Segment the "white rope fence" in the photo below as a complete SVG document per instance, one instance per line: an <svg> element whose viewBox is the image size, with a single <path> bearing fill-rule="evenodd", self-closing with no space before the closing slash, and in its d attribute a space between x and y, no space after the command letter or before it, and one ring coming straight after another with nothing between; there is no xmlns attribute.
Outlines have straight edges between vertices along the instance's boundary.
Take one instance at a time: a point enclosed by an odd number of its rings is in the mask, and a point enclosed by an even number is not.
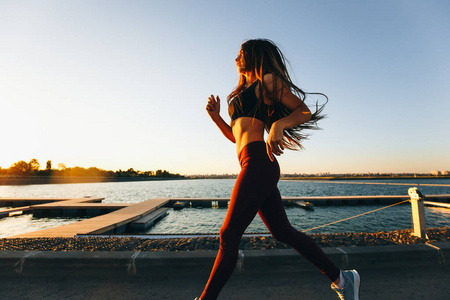
<svg viewBox="0 0 450 300"><path fill-rule="evenodd" d="M335 224L352 219L378 211L391 207L407 202L411 201L409 199L397 203L380 208L370 211L363 213L350 217L336 221L322 225L311 228L304 230L302 230L302 232L306 232L320 228Z"/></svg>

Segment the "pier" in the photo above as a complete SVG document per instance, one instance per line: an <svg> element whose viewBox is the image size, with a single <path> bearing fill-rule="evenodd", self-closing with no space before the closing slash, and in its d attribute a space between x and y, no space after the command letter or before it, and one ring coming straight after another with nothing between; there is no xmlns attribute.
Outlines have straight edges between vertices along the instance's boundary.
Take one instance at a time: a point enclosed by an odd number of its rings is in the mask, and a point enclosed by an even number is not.
<svg viewBox="0 0 450 300"><path fill-rule="evenodd" d="M0 210L0 218L25 213L32 213L38 216L75 216L82 215L94 217L74 223L13 236L7 238L61 237L73 237L83 235L100 235L121 234L129 229L142 230L147 228L166 215L168 209L181 202L185 202L187 207L228 207L229 198L161 198L151 199L138 203L100 203L105 198L97 198L88 197L84 198L59 198L55 199L31 198L0 198L0 205L13 207L6 209ZM330 205L358 205L391 204L397 203L410 199L407 195L369 195L365 196L326 196L304 197L283 197L284 205L301 205L307 203L317 206ZM450 205L450 194L444 195L429 195L425 197L425 204L432 203L439 205Z"/></svg>
<svg viewBox="0 0 450 300"><path fill-rule="evenodd" d="M115 234L124 232L128 224L141 218L152 212L167 203L168 199L151 199L146 201L132 205L128 204L121 208L109 213L70 224L48 229L40 230L20 235L13 236L9 238L54 237L73 237L80 234ZM48 210L52 209L57 211L61 211L73 209L75 200L71 199L63 202L49 203L38 206L37 209L42 209L43 205ZM90 205L88 203L80 207L77 204L74 208L87 210L95 207L95 209L110 209L112 205L108 203L101 205ZM34 209L35 205L30 208ZM112 204L116 206L117 204Z"/></svg>
<svg viewBox="0 0 450 300"><path fill-rule="evenodd" d="M54 210L68 208L72 206L84 207L91 207L96 204L100 203L105 198L98 198L86 197L84 198L0 198L0 207L12 207L12 208L0 210L0 218L21 213L35 212L41 210Z"/></svg>

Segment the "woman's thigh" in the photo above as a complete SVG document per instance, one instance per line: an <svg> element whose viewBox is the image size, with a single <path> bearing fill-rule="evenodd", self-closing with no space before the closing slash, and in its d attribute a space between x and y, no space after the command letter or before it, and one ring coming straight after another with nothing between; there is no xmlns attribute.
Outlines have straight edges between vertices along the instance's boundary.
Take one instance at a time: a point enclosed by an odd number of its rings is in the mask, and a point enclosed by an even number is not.
<svg viewBox="0 0 450 300"><path fill-rule="evenodd" d="M256 166L249 165L242 169L237 179L233 190L228 209L221 232L231 232L238 235L242 235L260 209L265 199L266 199L273 189L276 189L276 180L274 181L272 174L266 169Z"/></svg>

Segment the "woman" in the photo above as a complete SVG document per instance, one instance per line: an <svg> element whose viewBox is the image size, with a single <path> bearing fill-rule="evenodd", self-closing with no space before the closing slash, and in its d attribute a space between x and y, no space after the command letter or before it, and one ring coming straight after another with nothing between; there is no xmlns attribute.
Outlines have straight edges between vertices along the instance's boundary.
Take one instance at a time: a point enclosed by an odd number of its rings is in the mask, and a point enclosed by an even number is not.
<svg viewBox="0 0 450 300"><path fill-rule="evenodd" d="M230 126L220 116L220 98L210 95L206 109L211 118L221 131L231 142L235 143L241 167L241 171L235 183L226 217L220 231L220 248L208 282L200 298L204 300L215 299L231 275L237 262L240 240L245 230L258 213L275 239L288 244L321 270L332 281L332 287L339 295L340 299L358 299L359 287L359 274L354 270L341 272L309 236L293 228L287 218L277 184L280 174L279 166L274 156L280 156L286 148L295 150L302 148L301 141L306 137L300 130L314 128L316 122L322 118L320 113L324 106L312 114L304 102L306 94L292 83L286 68L286 60L276 45L269 40L257 39L244 42L236 59L237 68L240 75L239 84L228 97L228 109L231 119ZM264 129L269 133L267 139L264 143Z"/></svg>

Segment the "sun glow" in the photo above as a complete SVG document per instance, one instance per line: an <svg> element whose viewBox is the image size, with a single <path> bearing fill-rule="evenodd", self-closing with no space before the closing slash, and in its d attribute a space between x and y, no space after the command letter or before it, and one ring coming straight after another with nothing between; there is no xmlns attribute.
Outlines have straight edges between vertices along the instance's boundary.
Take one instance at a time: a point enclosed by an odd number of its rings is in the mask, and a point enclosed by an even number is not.
<svg viewBox="0 0 450 300"><path fill-rule="evenodd" d="M324 111L329 117L318 124L324 131L316 132L305 144L306 152L286 152L279 160L284 173L349 172L428 172L434 169L448 170L450 142L445 138L450 124L446 113L450 110L446 80L448 76L447 56L450 40L441 38L447 34L449 19L439 4L423 1L406 5L339 3L332 1L319 5L314 2L300 1L284 6L270 6L270 10L242 18L230 1L207 6L198 1L159 1L157 6L148 1L119 2L93 1L81 6L75 1L54 1L43 6L39 2L2 1L0 5L0 167L7 168L19 160L39 159L42 168L49 159L53 164L64 163L68 166L96 167L108 170L128 169L145 170L165 169L182 174L238 173L239 169L233 145L224 139L205 112L207 97L214 93L222 98L221 114L228 123L225 98L236 84L235 58L240 44L248 38L262 37L271 39L278 43L291 64L293 81L306 91L324 92L331 98ZM267 14L282 16L275 25L264 21ZM212 25L205 16L215 14L219 9L222 13ZM252 10L251 3L244 2L240 11ZM294 27L296 31L295 37L286 33ZM426 141L410 143L425 135ZM321 26L309 26L320 18ZM301 19L297 16L299 10L306 12ZM382 97L370 91L383 91ZM416 121L418 115L426 124ZM426 106L422 99L431 99Z"/></svg>

